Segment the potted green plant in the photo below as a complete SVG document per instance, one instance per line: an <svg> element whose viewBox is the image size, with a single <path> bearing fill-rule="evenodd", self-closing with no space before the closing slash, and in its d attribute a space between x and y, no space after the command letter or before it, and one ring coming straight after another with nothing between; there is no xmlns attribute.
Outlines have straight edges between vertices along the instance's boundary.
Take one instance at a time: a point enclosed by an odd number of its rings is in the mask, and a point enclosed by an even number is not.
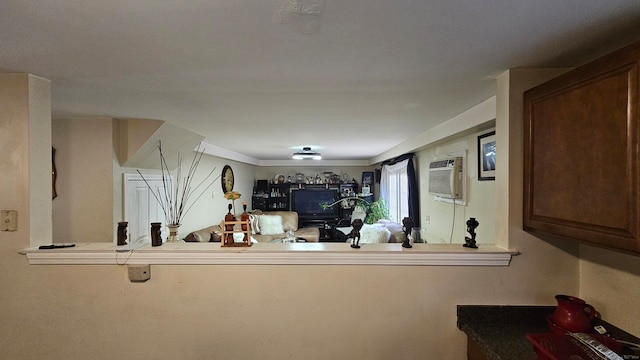
<svg viewBox="0 0 640 360"><path fill-rule="evenodd" d="M320 204L323 209L335 206L336 204L340 203L345 200L347 201L354 200L356 201L355 207L362 207L366 213L366 217L364 221L367 224L372 224L376 222L381 219L390 219L389 211L384 200L381 197L378 201L370 202L362 198L356 196L354 197L349 197L343 198L331 204L323 203Z"/></svg>

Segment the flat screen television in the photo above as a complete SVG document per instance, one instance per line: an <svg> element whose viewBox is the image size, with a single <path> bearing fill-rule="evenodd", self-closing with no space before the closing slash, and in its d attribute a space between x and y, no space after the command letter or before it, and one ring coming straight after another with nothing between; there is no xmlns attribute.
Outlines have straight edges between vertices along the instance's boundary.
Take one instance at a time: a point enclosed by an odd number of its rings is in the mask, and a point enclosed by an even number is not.
<svg viewBox="0 0 640 360"><path fill-rule="evenodd" d="M291 198L292 210L298 213L299 218L318 218L316 219L337 217L339 214L339 204L323 209L321 205L322 203L331 204L337 200L338 200L338 189L321 189L303 190L293 190Z"/></svg>

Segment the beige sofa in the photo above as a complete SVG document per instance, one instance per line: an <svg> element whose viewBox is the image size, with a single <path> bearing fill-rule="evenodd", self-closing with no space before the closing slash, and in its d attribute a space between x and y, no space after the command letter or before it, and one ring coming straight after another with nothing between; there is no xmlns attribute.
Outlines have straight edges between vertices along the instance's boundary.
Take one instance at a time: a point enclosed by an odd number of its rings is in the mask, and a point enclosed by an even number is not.
<svg viewBox="0 0 640 360"><path fill-rule="evenodd" d="M255 212L251 215L274 215L282 217L282 225L284 232L275 234L270 234L252 233L252 237L259 242L270 242L276 239L282 238L286 236L286 231L293 230L296 237L303 238L308 242L318 242L320 237L318 227L298 228L298 214L293 211L268 211L266 212ZM189 233L183 240L187 242L219 242L221 238L221 229L219 225L215 225Z"/></svg>

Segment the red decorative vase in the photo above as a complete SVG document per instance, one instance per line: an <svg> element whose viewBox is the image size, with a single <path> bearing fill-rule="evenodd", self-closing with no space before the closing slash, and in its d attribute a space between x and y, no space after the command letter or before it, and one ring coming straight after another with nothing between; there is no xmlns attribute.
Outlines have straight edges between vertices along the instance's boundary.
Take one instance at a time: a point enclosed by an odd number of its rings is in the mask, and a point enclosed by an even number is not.
<svg viewBox="0 0 640 360"><path fill-rule="evenodd" d="M583 300L579 298L567 295L555 295L558 305L551 318L554 325L564 330L571 332L591 332L591 325L596 315L596 311L594 307L588 304Z"/></svg>

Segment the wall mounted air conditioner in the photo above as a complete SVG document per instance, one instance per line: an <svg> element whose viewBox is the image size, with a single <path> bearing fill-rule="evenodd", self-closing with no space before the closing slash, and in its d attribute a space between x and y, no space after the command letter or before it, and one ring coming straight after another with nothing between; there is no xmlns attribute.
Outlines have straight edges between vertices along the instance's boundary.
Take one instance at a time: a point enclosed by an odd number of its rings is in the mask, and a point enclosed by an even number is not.
<svg viewBox="0 0 640 360"><path fill-rule="evenodd" d="M428 189L430 194L436 196L449 199L462 199L463 185L463 157L450 157L434 160L429 163L429 182Z"/></svg>

